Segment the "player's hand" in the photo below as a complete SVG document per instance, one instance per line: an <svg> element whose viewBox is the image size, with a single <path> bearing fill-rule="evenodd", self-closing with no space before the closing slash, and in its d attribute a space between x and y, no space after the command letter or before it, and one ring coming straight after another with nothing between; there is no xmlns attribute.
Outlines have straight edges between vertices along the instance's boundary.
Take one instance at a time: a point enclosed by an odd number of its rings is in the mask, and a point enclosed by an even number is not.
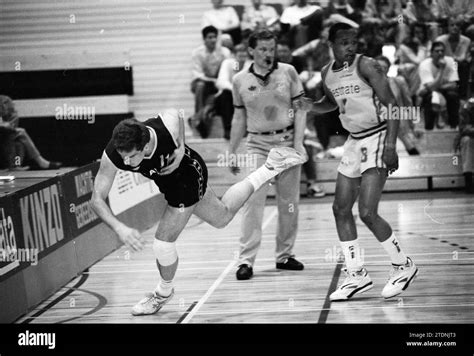
<svg viewBox="0 0 474 356"><path fill-rule="evenodd" d="M388 172L389 175L393 173L397 170L399 166L398 157L395 147L385 147L382 157L383 162L386 164Z"/></svg>
<svg viewBox="0 0 474 356"><path fill-rule="evenodd" d="M307 111L311 111L313 108L313 102L315 102L311 99L306 97L301 97L293 102L294 107L298 110Z"/></svg>
<svg viewBox="0 0 474 356"><path fill-rule="evenodd" d="M159 175L167 175L171 173L176 170L179 166L184 156L185 151L185 147L182 143L178 148L177 147L171 156L170 156L169 160L169 164L160 171Z"/></svg>
<svg viewBox="0 0 474 356"><path fill-rule="evenodd" d="M123 225L117 230L117 234L119 238L127 247L131 247L134 251L140 251L143 247L143 245L141 241L141 236L138 230L129 227L125 225Z"/></svg>

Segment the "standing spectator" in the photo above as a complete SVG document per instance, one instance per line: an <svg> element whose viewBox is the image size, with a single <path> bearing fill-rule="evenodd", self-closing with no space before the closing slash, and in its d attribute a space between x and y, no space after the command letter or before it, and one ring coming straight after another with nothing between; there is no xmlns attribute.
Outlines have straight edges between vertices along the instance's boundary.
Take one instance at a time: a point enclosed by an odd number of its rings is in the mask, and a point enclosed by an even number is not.
<svg viewBox="0 0 474 356"><path fill-rule="evenodd" d="M441 42L445 45L445 54L448 56L453 57L457 64L458 74L460 79L459 82L459 94L461 98L465 98L467 93L469 65L470 46L471 42L469 38L461 34L461 28L463 21L459 18L449 18L448 23L449 33L440 36L435 40Z"/></svg>
<svg viewBox="0 0 474 356"><path fill-rule="evenodd" d="M400 120L398 132L398 137L402 142L404 144L405 148L409 155L419 155L419 151L416 147L416 143L414 127L414 123L421 118L415 116L417 115L409 108L414 108L409 92L408 86L404 78L400 76L394 77L387 77L387 79L398 106L403 109L410 109L406 111L413 115ZM385 74L386 76L389 71L391 64L389 58L380 55L379 57L375 58Z"/></svg>
<svg viewBox="0 0 474 356"><path fill-rule="evenodd" d="M263 165L271 147L293 147L302 154L306 155L303 143L303 139L306 117L305 112L294 109L294 102L304 95L303 87L293 66L275 61L276 38L268 29L254 32L249 38L249 52L254 60L248 70L243 71L234 76L233 89L233 99L235 110L232 125L230 145L230 153L234 155L244 134L248 130L247 147L248 154L257 159L257 167ZM296 237L298 224L298 207L300 188L300 166L295 166L276 177L276 186L278 210L278 226L276 240L276 268L290 270L302 270L305 266L294 258L293 249ZM262 222L266 197L269 185L265 183L244 206L240 244L239 265L236 276L239 280L251 279L253 273L253 265L262 239ZM232 167L234 173L238 168Z"/></svg>
<svg viewBox="0 0 474 356"><path fill-rule="evenodd" d="M204 44L195 49L192 54L192 62L193 62L191 90L195 97L195 114L190 120L191 126L196 127L204 139L208 134L208 129L205 121L213 106L212 95L218 92L215 84L217 79L219 69L223 60L231 56L230 51L226 47L217 46L217 38L218 30L212 26L203 27L202 33Z"/></svg>
<svg viewBox="0 0 474 356"><path fill-rule="evenodd" d="M63 165L58 162L48 161L42 156L25 129L19 127L19 118L12 99L8 96L0 95L0 168L4 168L14 170L28 170L30 166L25 166L24 163L30 164L32 169L38 169L42 170L51 169L58 169Z"/></svg>
<svg viewBox="0 0 474 356"><path fill-rule="evenodd" d="M222 63L219 72L216 84L219 92L216 96L216 100L215 105L217 114L221 115L223 123L224 133L224 138L228 140L230 137L231 124L234 111L232 99L232 87L233 77L239 72L250 65L250 61L248 58L247 47L242 43L235 46L234 51L235 52L234 57L225 59Z"/></svg>
<svg viewBox="0 0 474 356"><path fill-rule="evenodd" d="M421 84L419 94L422 99L422 106L424 111L425 123L425 129L432 130L435 122L435 118L434 106L439 104L445 98L449 123L451 128L455 128L459 121L458 117L459 105L458 83L459 79L453 58L445 55L445 45L441 42L433 42L431 49L431 57L424 60L419 67L419 73Z"/></svg>
<svg viewBox="0 0 474 356"><path fill-rule="evenodd" d="M317 38L322 27L322 22L323 12L321 7L316 5L308 5L306 0L296 0L294 5L286 8L283 12L279 22L282 24L282 30L284 33L284 26L289 31L287 34L291 48L295 48L300 47L313 39Z"/></svg>
<svg viewBox="0 0 474 356"><path fill-rule="evenodd" d="M404 18L408 24L419 23L425 23L428 28L429 38L431 40L433 40L439 35L440 27L436 20L437 20L436 9L436 0L419 0L411 1L411 0L407 2L406 6L403 10L403 14Z"/></svg>
<svg viewBox="0 0 474 356"><path fill-rule="evenodd" d="M279 17L277 12L273 6L266 5L262 4L262 0L251 0L251 5L246 7L242 17L241 28L244 33L250 33L256 30L263 29L267 29L274 32L280 32Z"/></svg>
<svg viewBox="0 0 474 356"><path fill-rule="evenodd" d="M473 178L474 170L474 97L471 97L462 108L460 111L460 116L459 133L455 141L455 149L460 150L462 163L462 168L465 179L465 188L467 193L474 194L474 182Z"/></svg>
<svg viewBox="0 0 474 356"><path fill-rule="evenodd" d="M223 0L211 0L212 6L213 4L213 9L207 11L203 14L201 27L213 26L223 33L231 35L234 44L238 44L241 40L241 36L240 21L237 13L232 6L223 6Z"/></svg>
<svg viewBox="0 0 474 356"><path fill-rule="evenodd" d="M404 77L408 84L409 88L409 96L414 97L419 89L420 81L418 70L419 64L424 60L430 56L429 48L431 47L431 43L428 37L428 27L423 23L414 22L410 26L410 36L407 37L400 46L396 53L399 66L398 67L399 74Z"/></svg>
<svg viewBox="0 0 474 356"><path fill-rule="evenodd" d="M305 68L305 61L301 57L293 56L288 42L284 40L279 40L277 46L277 60L280 62L290 64L295 68L299 75Z"/></svg>

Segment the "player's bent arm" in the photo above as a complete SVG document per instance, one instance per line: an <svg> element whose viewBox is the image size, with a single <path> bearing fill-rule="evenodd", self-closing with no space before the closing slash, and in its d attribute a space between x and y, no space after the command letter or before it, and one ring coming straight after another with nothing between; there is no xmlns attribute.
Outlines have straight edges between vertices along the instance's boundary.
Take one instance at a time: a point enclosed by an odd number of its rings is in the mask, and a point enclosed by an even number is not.
<svg viewBox="0 0 474 356"><path fill-rule="evenodd" d="M230 137L230 146L229 144L230 153L236 153L240 143L245 134L247 127L247 120L246 109L239 107L235 107L232 123Z"/></svg>
<svg viewBox="0 0 474 356"><path fill-rule="evenodd" d="M371 58L363 57L361 58L360 69L361 73L365 79L369 82L382 104L388 107L398 106L396 99L392 92L387 78L384 71L378 63L378 62ZM399 124L399 120L398 116L390 116L390 118L387 122L386 148L395 148L396 144Z"/></svg>
<svg viewBox="0 0 474 356"><path fill-rule="evenodd" d="M114 180L117 170L104 151L102 156L99 170L94 182L94 186L92 198L92 206L97 215L113 230L117 233L118 231L124 224L117 219L113 214L109 206L107 205L106 200Z"/></svg>

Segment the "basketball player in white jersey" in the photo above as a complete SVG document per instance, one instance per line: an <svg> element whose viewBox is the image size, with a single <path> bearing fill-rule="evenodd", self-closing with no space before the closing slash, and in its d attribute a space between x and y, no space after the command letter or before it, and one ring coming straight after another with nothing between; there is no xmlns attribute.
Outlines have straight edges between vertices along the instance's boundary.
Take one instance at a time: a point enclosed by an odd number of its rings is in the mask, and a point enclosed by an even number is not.
<svg viewBox="0 0 474 356"><path fill-rule="evenodd" d="M352 208L358 197L360 218L376 237L390 257L393 267L387 283L381 293L384 298L390 298L399 294L408 287L418 271L412 260L406 256L390 226L378 213L378 205L387 176L398 169L398 157L396 151L396 143L399 121L381 113L388 107L397 106L386 77L382 69L375 60L356 53L357 41L357 32L349 24L337 23L330 28L329 41L334 53L334 59L321 70L325 95L319 102L312 102L306 98L298 103L301 108L319 113L325 113L339 108L342 125L351 133L344 146L344 153L339 166L333 208L339 238L346 264L345 272L347 276L343 282L330 296L331 301L346 300L373 287L372 281L363 265Z"/></svg>
<svg viewBox="0 0 474 356"><path fill-rule="evenodd" d="M176 248L176 240L193 214L217 228L225 227L254 192L258 190L263 184L288 168L304 163L306 158L293 148L283 147L272 149L269 154L266 163L243 180L230 187L220 200L207 185L208 178L206 165L201 156L184 143L184 123L176 110L168 110L154 118L141 122L134 119L123 120L115 127L111 138L102 156L99 170L95 179L92 201L95 212L118 236L121 241L135 250L140 250L143 246L138 231L125 225L116 218L108 206L106 200L116 174L119 169L138 173L154 181L164 195L167 205L158 225L153 244L153 251L156 259L160 280L154 291L136 304L132 309L132 315L146 315L155 313L172 298L174 292L173 281L178 265L178 256Z"/></svg>

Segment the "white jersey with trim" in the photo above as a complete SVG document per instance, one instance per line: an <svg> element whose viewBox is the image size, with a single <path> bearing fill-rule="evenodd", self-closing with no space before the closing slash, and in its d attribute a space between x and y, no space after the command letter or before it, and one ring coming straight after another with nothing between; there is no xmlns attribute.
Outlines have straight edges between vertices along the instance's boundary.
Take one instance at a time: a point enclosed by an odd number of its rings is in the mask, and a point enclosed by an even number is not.
<svg viewBox="0 0 474 356"><path fill-rule="evenodd" d="M352 134L360 133L381 125L386 120L386 115L383 115L384 106L380 101L372 87L360 74L358 68L362 54L357 54L353 62L350 66L343 67L337 70L333 70L334 59L323 70L323 83L332 94L339 108L342 126Z"/></svg>

